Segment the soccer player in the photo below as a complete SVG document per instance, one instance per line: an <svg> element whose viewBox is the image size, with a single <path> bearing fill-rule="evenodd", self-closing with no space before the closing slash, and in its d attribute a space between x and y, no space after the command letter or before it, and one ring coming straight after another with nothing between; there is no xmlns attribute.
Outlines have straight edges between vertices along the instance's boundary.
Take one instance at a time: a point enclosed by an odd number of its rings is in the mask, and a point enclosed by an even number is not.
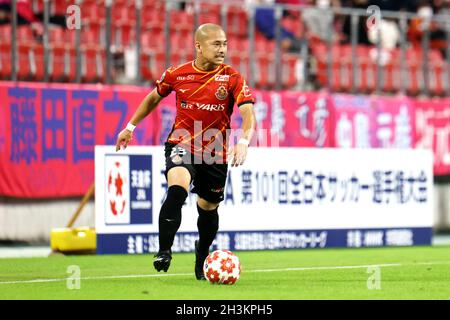
<svg viewBox="0 0 450 320"><path fill-rule="evenodd" d="M191 183L193 184L192 192L198 195L197 203L199 240L195 241L195 275L198 280L205 280L203 273L203 263L219 228L218 205L224 198L224 190L228 169L228 161L234 167L242 165L246 159L249 143L255 130L254 99L243 77L229 65L223 63L227 50L227 40L225 31L218 25L208 23L200 26L195 33L196 60L177 66L168 68L156 84L156 88L144 98L125 129L120 132L117 139L116 151L127 146L131 139L133 130L158 104L161 100L172 92L176 91L176 120L165 144L166 169L165 173L168 183L167 197L162 205L159 218L159 250L155 257L154 266L157 271L168 270L172 257L171 249L175 235L181 223L181 209L188 195ZM230 119L235 102L242 116L242 134L237 144L227 152L227 146L230 124Z"/></svg>

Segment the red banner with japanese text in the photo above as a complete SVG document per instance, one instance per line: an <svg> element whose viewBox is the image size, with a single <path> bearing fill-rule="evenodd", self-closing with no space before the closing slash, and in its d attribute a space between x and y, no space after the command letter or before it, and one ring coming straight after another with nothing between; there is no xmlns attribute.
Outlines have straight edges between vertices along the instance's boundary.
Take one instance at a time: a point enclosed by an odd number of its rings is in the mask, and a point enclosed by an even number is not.
<svg viewBox="0 0 450 320"><path fill-rule="evenodd" d="M415 103L415 121L416 137L414 147L417 148L421 148L432 149L434 154L434 175L450 175L450 99L437 99L435 100L417 100Z"/></svg>
<svg viewBox="0 0 450 320"><path fill-rule="evenodd" d="M414 101L406 97L385 97L339 94L333 94L331 97L334 111L335 145L333 146L344 148L412 148L414 135Z"/></svg>
<svg viewBox="0 0 450 320"><path fill-rule="evenodd" d="M94 145L114 145L117 135L127 122L141 101L150 90L145 88L121 86L81 85L0 82L0 99L1 103L0 114L0 195L15 197L34 198L78 196L84 194L94 179ZM156 115L152 114L135 130L134 139L136 144L155 144Z"/></svg>

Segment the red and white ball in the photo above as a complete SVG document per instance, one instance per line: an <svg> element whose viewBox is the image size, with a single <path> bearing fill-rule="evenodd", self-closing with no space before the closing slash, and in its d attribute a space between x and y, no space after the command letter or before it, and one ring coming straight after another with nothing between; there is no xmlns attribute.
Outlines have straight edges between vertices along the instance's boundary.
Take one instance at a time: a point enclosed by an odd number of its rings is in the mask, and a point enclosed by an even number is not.
<svg viewBox="0 0 450 320"><path fill-rule="evenodd" d="M203 268L204 274L206 278L210 283L225 284L234 284L239 278L241 270L240 262L238 257L230 251L226 250L216 250L208 255L208 256L205 260Z"/></svg>

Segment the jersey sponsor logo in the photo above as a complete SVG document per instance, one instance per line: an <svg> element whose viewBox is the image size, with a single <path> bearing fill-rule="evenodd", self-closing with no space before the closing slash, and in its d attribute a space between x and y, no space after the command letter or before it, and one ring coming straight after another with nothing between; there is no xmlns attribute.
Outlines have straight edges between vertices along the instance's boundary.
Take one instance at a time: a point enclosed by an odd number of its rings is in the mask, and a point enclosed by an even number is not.
<svg viewBox="0 0 450 320"><path fill-rule="evenodd" d="M228 91L226 90L225 86L219 86L219 87L216 92L215 95L219 100L224 100L226 99L228 95Z"/></svg>
<svg viewBox="0 0 450 320"><path fill-rule="evenodd" d="M196 103L198 111L199 110L216 111L223 111L225 108L225 104L202 104Z"/></svg>
<svg viewBox="0 0 450 320"><path fill-rule="evenodd" d="M177 76L176 80L180 81L189 80L194 80L195 78L195 76L193 75L189 75L187 76Z"/></svg>
<svg viewBox="0 0 450 320"><path fill-rule="evenodd" d="M207 104L195 102L191 103L185 101L181 101L180 105L182 109L194 109L195 106L197 110L216 111L221 111L225 110L225 104Z"/></svg>
<svg viewBox="0 0 450 320"><path fill-rule="evenodd" d="M193 105L184 101L181 101L180 105L182 109L193 109Z"/></svg>
<svg viewBox="0 0 450 320"><path fill-rule="evenodd" d="M216 75L215 77L215 81L229 81L230 76L228 75Z"/></svg>
<svg viewBox="0 0 450 320"><path fill-rule="evenodd" d="M190 90L191 89L184 89L180 88L179 91L182 91L180 92L184 93Z"/></svg>

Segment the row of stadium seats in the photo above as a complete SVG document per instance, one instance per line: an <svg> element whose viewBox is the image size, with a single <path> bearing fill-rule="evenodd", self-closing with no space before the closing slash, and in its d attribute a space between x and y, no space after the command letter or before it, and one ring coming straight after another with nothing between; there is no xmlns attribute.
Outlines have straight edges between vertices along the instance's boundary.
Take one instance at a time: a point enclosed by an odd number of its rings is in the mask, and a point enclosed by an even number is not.
<svg viewBox="0 0 450 320"><path fill-rule="evenodd" d="M165 21L165 1L155 0L153 1L144 1L143 8L140 10L142 30L163 30ZM134 26L136 22L136 9L134 0L121 0L113 2L111 9L111 20L113 24ZM86 26L93 24L104 26L106 13L103 0L86 0L81 2L80 6L83 25ZM229 6L227 10L226 17L227 33L233 35L246 36L247 26L247 12L241 7ZM195 17L193 8L190 10L180 10L172 9L170 13L170 25L171 31L184 31L191 34L195 24ZM221 4L203 4L199 7L198 24L209 22L221 24ZM67 7L73 3L73 1L63 0L59 1L51 2L51 14L65 16ZM43 12L43 0L35 0L33 7L36 14Z"/></svg>
<svg viewBox="0 0 450 320"><path fill-rule="evenodd" d="M134 26L126 22L115 22L111 31L111 44L118 47L134 46L136 37ZM86 44L96 44L105 45L105 28L95 23L89 23L86 27L81 29L80 36L81 43ZM145 48L161 49L165 47L165 36L163 32L157 32L157 30L148 30L141 33L141 45ZM176 50L193 50L193 45L194 41L192 32L171 32L170 37L171 47ZM75 43L76 31L58 27L51 27L49 30L49 43ZM228 35L229 49L243 51L248 50L249 42L247 38L236 36ZM21 26L17 28L17 36L18 42L39 42L34 35L32 29L27 26ZM275 46L274 41L267 40L262 36L257 36L255 44L255 50L260 50L266 52L274 50ZM2 42L11 42L12 32L10 25L0 26L0 38Z"/></svg>
<svg viewBox="0 0 450 320"><path fill-rule="evenodd" d="M54 81L74 81L76 58L74 42L57 41L55 37L49 47L50 78ZM25 80L44 80L43 61L44 45L31 41L18 41L18 78ZM165 67L165 50L163 38L159 39L144 33L142 42L141 67L143 78L151 82L160 77ZM333 45L332 50L333 58L331 86L333 90L348 92L352 90L353 65L351 45ZM253 76L258 87L269 88L275 86L274 53L274 43L258 37L255 46L255 54L251 56L255 61L255 72ZM355 89L360 92L373 92L376 88L377 70L375 54L377 49L359 45L356 49L357 62L355 66ZM104 46L84 41L80 48L82 68L82 82L103 81L105 77L104 58L106 56ZM408 48L406 52L406 84L407 93L415 95L423 91L424 83L423 64L424 60L420 49ZM401 53L399 48L388 53L390 58L383 64L381 73L382 79L380 89L385 92L398 92L401 88ZM442 95L445 91L446 64L438 51L430 51L428 59L429 67L429 91L435 95ZM229 62L243 73L246 77L250 76L248 40L235 39L237 41L230 41ZM171 38L172 45L171 64L179 64L194 58L194 50L188 40L175 36ZM297 55L283 54L282 63L282 86L288 88L297 85L296 67ZM326 44L317 44L312 47L312 51L317 61L317 79L322 86L327 86L327 66L328 52ZM11 73L11 47L9 40L0 44L0 78L8 79ZM20 27L20 34L26 34L25 28Z"/></svg>
<svg viewBox="0 0 450 320"><path fill-rule="evenodd" d="M104 16L104 12L101 12L105 5L105 0L80 0L79 4L82 9L82 17L86 14L92 14L92 12L99 12L99 16ZM66 11L69 6L75 4L75 0L58 0L56 1L49 1L50 7L50 13L52 16L57 15L66 15ZM163 10L165 6L165 0L142 0L143 9L150 10ZM134 0L112 0L112 10L115 11L119 10L123 8L134 8L136 1ZM44 0L30 0L33 12L36 14L42 13L44 10Z"/></svg>
<svg viewBox="0 0 450 320"><path fill-rule="evenodd" d="M102 81L105 79L105 46L105 18L104 0L85 0L81 2L83 28L81 30L81 42L82 82ZM332 48L333 57L331 87L335 91L352 91L353 68L355 68L355 89L360 92L373 92L376 88L377 79L376 50L372 47L358 46L356 50L358 59L353 67L351 46L335 44ZM141 60L141 70L143 78L151 82L159 78L165 67L165 2L161 0L143 0L141 42L142 47ZM399 49L386 53L387 59L383 56L381 90L385 92L399 92L402 78L407 80L407 90L409 94L416 94L422 91L424 87L423 61L420 49L408 49L405 62L407 75L401 78L401 58ZM53 26L49 30L50 75L52 81L75 81L75 31ZM247 38L247 15L243 7L230 6L226 15L229 44L228 61L248 78L250 74L249 42ZM170 15L170 40L171 52L169 60L172 66L194 58L193 38L194 16L192 8L184 10L173 10ZM29 26L21 26L17 28L18 36L18 61L19 79L36 80L43 80L43 54L42 41L36 38ZM126 48L135 46L135 0L113 0L111 38L113 54L123 54ZM258 87L271 88L275 86L275 72L274 62L275 42L267 39L257 31L255 41L255 49L251 57L255 62L255 74L252 75ZM432 94L441 95L445 90L446 63L437 51L431 51L429 59L429 86ZM310 46L312 55L317 63L313 65L318 84L326 87L328 83L328 46L320 41L311 41ZM291 88L298 84L297 66L300 59L298 55L282 53L282 87ZM9 25L0 26L0 77L8 79L9 75L11 54L8 50L12 32ZM218 4L202 4L197 23L210 22L220 23L222 6ZM283 19L283 26L299 35L304 33L304 27L299 16L298 19ZM64 14L68 4L72 4L72 0L50 1L52 14ZM36 13L43 11L43 0L33 0L33 8Z"/></svg>
<svg viewBox="0 0 450 320"><path fill-rule="evenodd" d="M250 79L250 60L254 59L255 68L253 76L255 84L258 88L274 88L276 84L275 56L273 53L265 54L255 54L250 57L248 53L231 52L228 56L229 63L243 74L246 79ZM165 55L164 51L154 51L150 50L142 52L141 59L141 69L143 77L148 80L159 79L164 71L165 59ZM288 54L283 54L282 59L281 81L283 88L293 88L297 83L296 66L298 59L296 55ZM170 60L171 65L181 64L194 58L194 52L186 52L182 53L175 53L171 55Z"/></svg>
<svg viewBox="0 0 450 320"><path fill-rule="evenodd" d="M49 48L49 76L51 81L59 81L72 82L76 80L76 51L75 46L67 44L52 44ZM44 45L33 43L19 43L18 47L17 66L17 75L19 80L44 81ZM106 54L103 47L96 45L83 45L80 47L81 77L82 82L105 82L105 68ZM153 81L161 76L165 68L165 51L144 50L141 54L141 70L143 78L149 81ZM275 87L274 54L260 54L251 57L255 60L255 68L254 79L258 87ZM293 87L296 83L295 67L297 60L297 56L285 54L283 58L282 82L284 88ZM12 71L11 66L11 45L7 43L0 43L0 79L9 79ZM250 58L248 54L232 53L229 56L230 63L237 68L248 78L250 74ZM181 53L174 52L169 59L172 66L194 59L193 51Z"/></svg>
<svg viewBox="0 0 450 320"><path fill-rule="evenodd" d="M20 43L17 47L17 76L19 80L23 80L44 81L44 45L33 43ZM76 53L75 46L64 44L52 44L49 49L49 76L52 81L68 81L73 82L76 78ZM80 49L81 67L81 80L84 82L101 82L105 81L105 65L106 57L105 50L97 45L81 45ZM0 79L9 79L12 73L11 60L11 45L8 43L0 43Z"/></svg>
<svg viewBox="0 0 450 320"><path fill-rule="evenodd" d="M361 45L357 46L356 51L356 65L353 65L352 56L352 49L350 45L332 45L332 52L333 57L331 87L333 91L342 91L349 92L352 90L353 68L355 68L355 89L359 92L370 93L376 91L377 79L377 48ZM404 62L406 74L402 76L402 70L401 51L399 48L389 51L384 51L381 55L381 91L389 93L395 93L401 90L402 80L406 81L405 88L408 94L412 95L416 95L424 91L425 79L423 70L424 64L424 58L421 48L411 48L406 49L405 55L406 59ZM446 89L445 82L447 64L437 50L430 50L427 58L429 69L429 77L428 81L430 93L434 95L443 95ZM312 46L312 52L317 61L317 77L319 82L322 86L326 86L328 82L327 68L328 50L326 44L319 43Z"/></svg>

